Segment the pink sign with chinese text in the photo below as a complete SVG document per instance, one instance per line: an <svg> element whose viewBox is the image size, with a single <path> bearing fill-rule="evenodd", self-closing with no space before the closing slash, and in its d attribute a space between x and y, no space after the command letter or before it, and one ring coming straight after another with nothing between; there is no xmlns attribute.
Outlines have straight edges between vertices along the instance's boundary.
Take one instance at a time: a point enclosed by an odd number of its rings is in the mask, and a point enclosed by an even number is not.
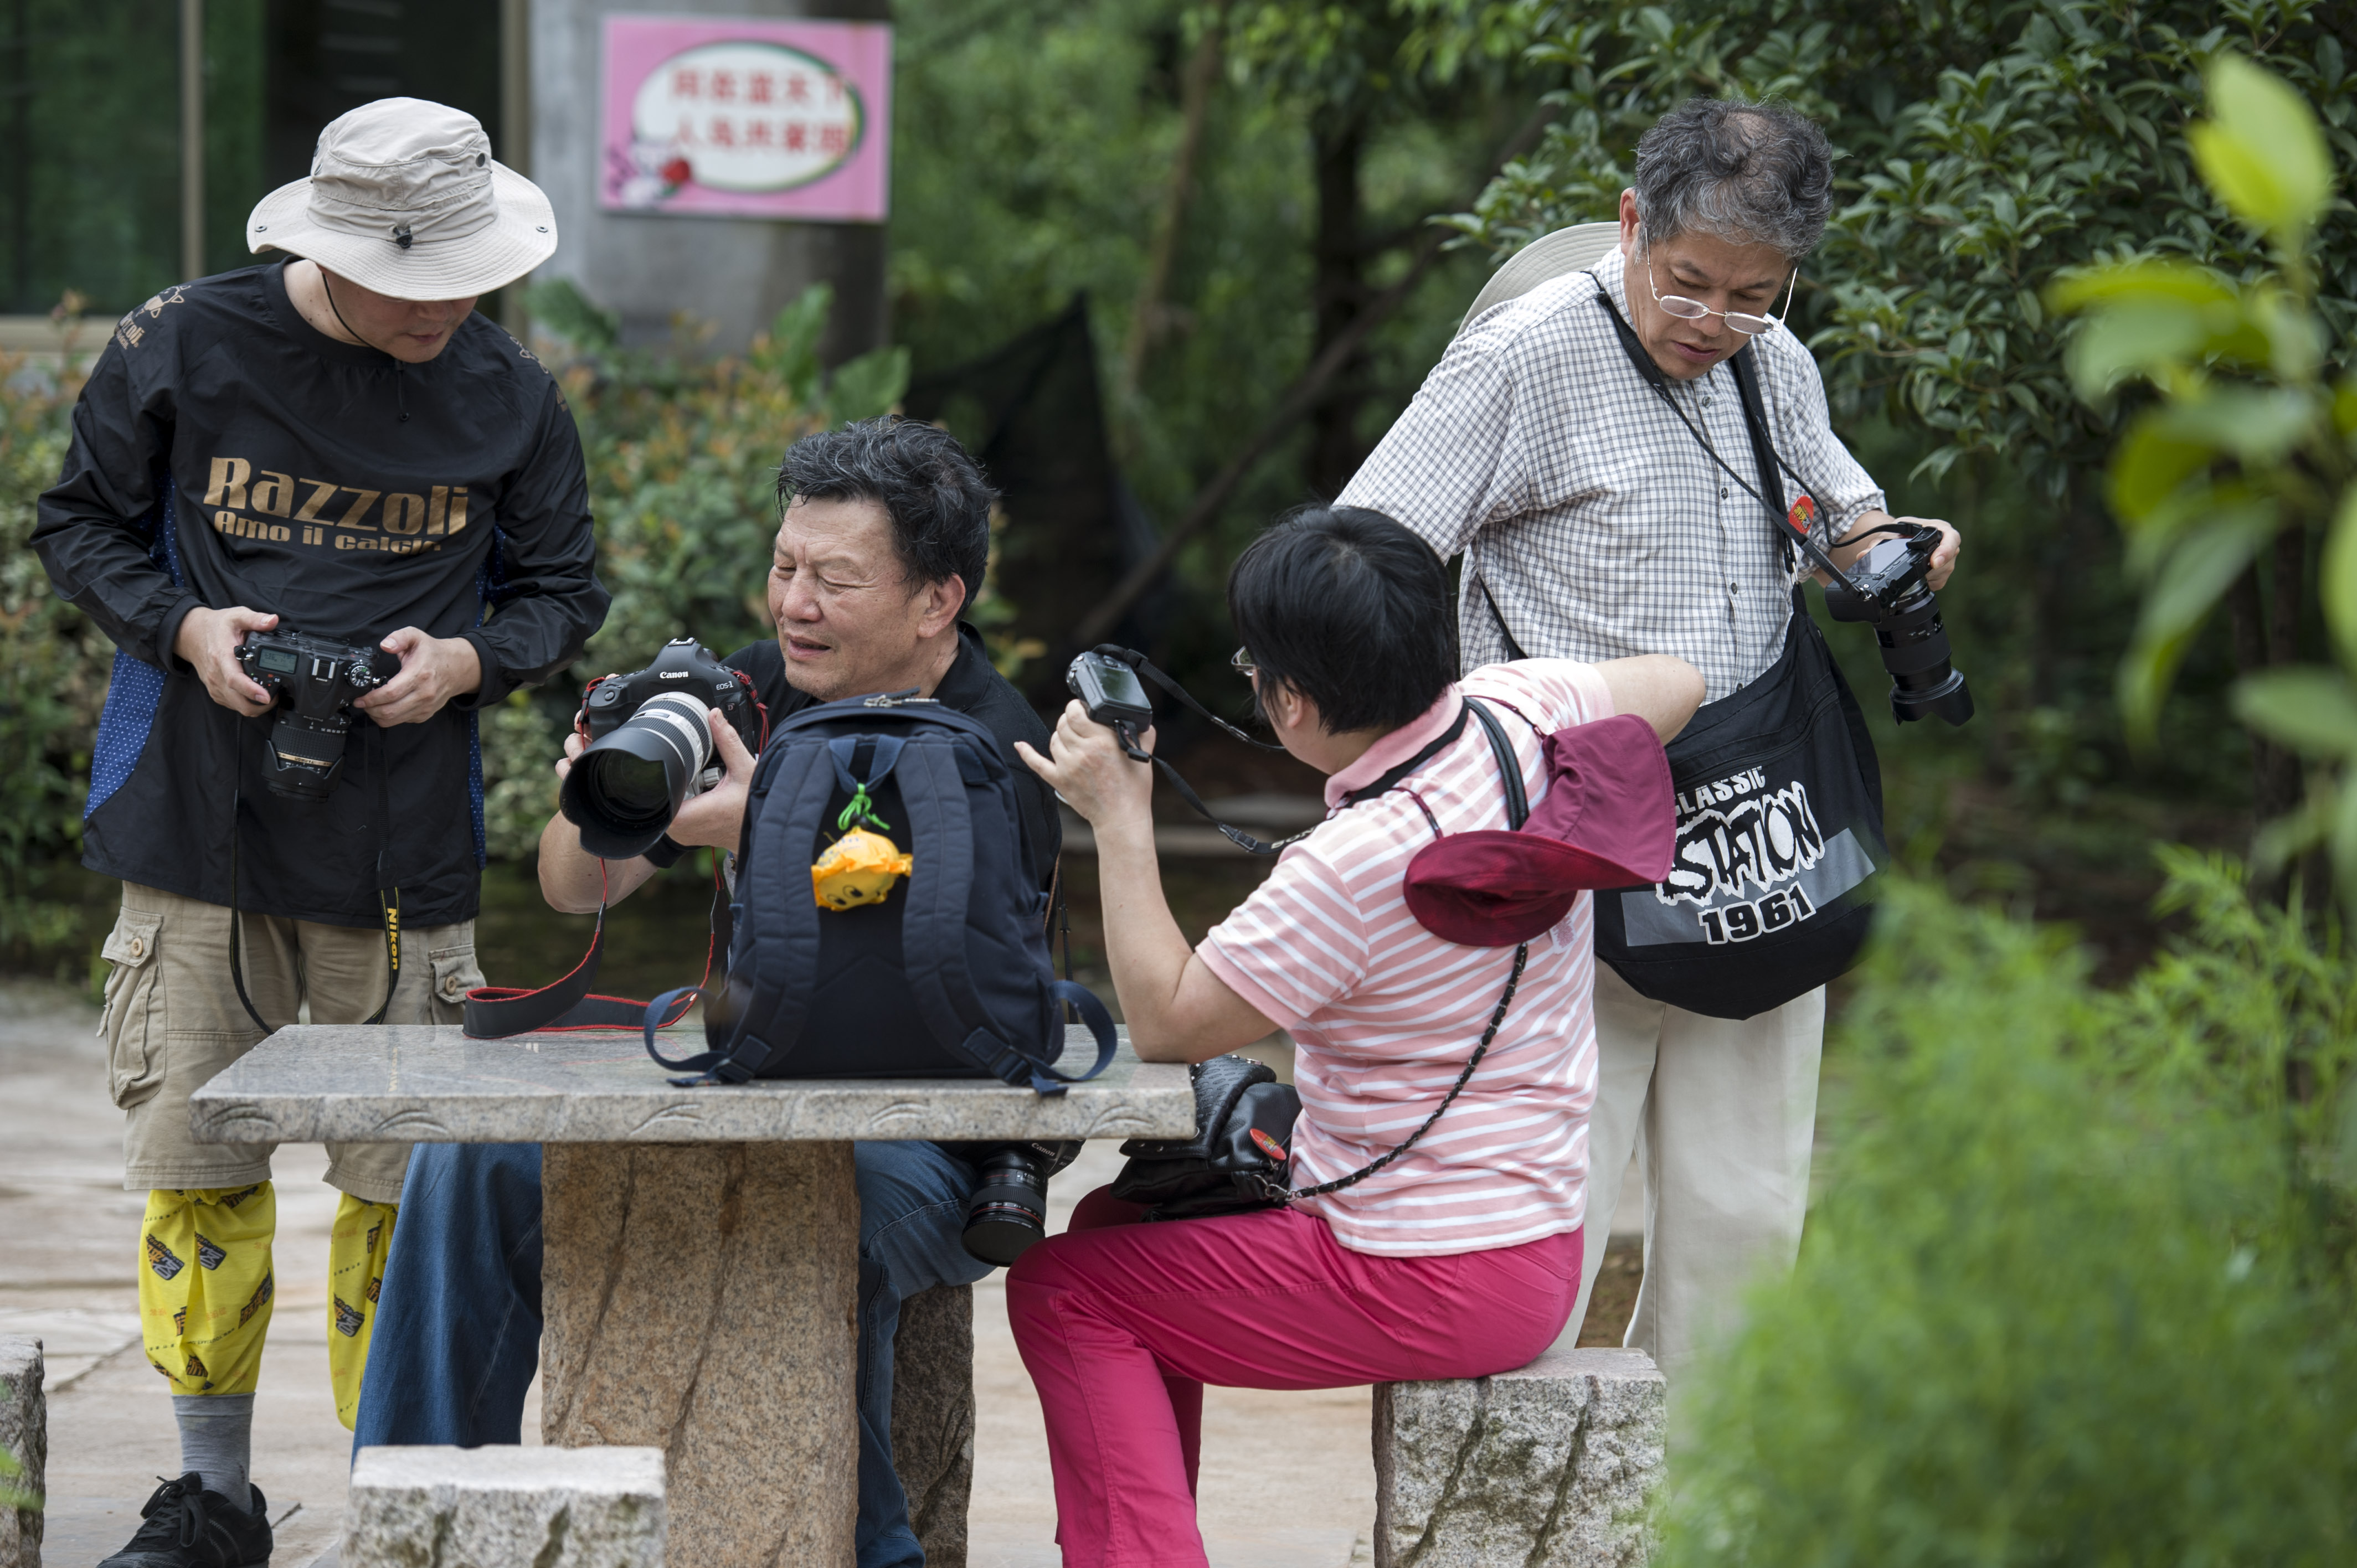
<svg viewBox="0 0 2357 1568"><path fill-rule="evenodd" d="M601 202L606 210L880 223L888 217L891 28L876 23L616 15L606 18Z"/></svg>

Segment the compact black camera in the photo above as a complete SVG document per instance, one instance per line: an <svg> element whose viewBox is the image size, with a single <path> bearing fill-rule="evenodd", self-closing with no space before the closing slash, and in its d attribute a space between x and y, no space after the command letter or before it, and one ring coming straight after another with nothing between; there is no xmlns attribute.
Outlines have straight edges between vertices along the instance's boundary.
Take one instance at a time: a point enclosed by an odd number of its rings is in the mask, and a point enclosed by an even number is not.
<svg viewBox="0 0 2357 1568"><path fill-rule="evenodd" d="M1105 654L1092 651L1078 655L1068 668L1067 687L1082 702L1091 719L1110 727L1128 726L1132 733L1152 725L1154 715L1151 703L1134 668Z"/></svg>
<svg viewBox="0 0 2357 1568"><path fill-rule="evenodd" d="M1898 536L1882 539L1858 557L1846 572L1849 587L1832 581L1824 590L1828 609L1835 620L1873 624L1885 667L1893 679L1890 701L1895 720L1900 724L1934 714L1957 726L1973 717L1974 703L1963 675L1952 669L1950 647L1932 592L1924 582L1942 536L1937 529L1912 523L1898 525Z"/></svg>
<svg viewBox="0 0 2357 1568"><path fill-rule="evenodd" d="M1134 761L1147 763L1153 759L1138 744L1139 733L1153 724L1153 708L1135 667L1102 652L1092 650L1077 656L1067 669L1067 688L1082 702L1091 720L1114 729L1127 756Z"/></svg>
<svg viewBox="0 0 2357 1568"><path fill-rule="evenodd" d="M970 1256L1001 1266L1011 1265L1023 1251L1046 1237L1046 1190L1048 1179L1071 1163L1082 1146L1076 1141L1055 1143L1022 1143L994 1145L977 1161L982 1177L971 1199L962 1240Z"/></svg>
<svg viewBox="0 0 2357 1568"><path fill-rule="evenodd" d="M352 715L351 702L392 680L402 669L398 657L377 647L350 645L283 629L247 632L235 655L244 674L271 693L277 715L271 731L266 782L274 793L315 800L326 799L339 780Z"/></svg>
<svg viewBox="0 0 2357 1568"><path fill-rule="evenodd" d="M559 794L562 814L579 828L584 850L602 859L629 859L644 854L657 843L687 798L719 782L720 772L705 714L719 709L750 751L758 755L766 741L767 716L748 676L723 664L692 637L668 642L650 665L636 672L600 677L585 693L584 717L592 740L569 769Z"/></svg>

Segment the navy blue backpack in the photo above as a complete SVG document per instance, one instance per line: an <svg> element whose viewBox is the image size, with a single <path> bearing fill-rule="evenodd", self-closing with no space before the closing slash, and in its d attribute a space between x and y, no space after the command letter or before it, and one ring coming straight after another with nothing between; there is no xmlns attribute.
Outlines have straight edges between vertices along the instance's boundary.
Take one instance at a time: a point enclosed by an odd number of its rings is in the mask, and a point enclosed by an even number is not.
<svg viewBox="0 0 2357 1568"><path fill-rule="evenodd" d="M1116 1038L1108 1012L1089 990L1054 976L1046 928L1050 895L1038 887L1016 780L991 731L974 718L931 699L877 696L808 707L780 724L756 766L746 810L746 835L737 868L726 980L705 1002L706 1052L674 1060L657 1050L653 1030L698 988L672 991L649 1004L644 1032L648 1052L663 1067L703 1075L682 1082L743 1082L758 1078L992 1078L1048 1095L1101 1074L1113 1058ZM912 870L879 903L823 909L813 895L813 865L845 825L860 817L914 861ZM1058 1070L1069 1002L1095 1036L1097 1062L1076 1079Z"/></svg>

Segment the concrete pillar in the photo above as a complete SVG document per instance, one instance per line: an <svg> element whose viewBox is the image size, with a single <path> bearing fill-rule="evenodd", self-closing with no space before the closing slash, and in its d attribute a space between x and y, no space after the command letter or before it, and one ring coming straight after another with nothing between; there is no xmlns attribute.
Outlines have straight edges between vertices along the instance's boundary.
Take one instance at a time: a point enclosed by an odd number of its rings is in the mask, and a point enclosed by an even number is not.
<svg viewBox="0 0 2357 1568"><path fill-rule="evenodd" d="M896 1469L909 1499L909 1513L929 1568L967 1568L967 1515L974 1468L975 1423L972 1288L935 1287L903 1300L895 1343L892 1440Z"/></svg>
<svg viewBox="0 0 2357 1568"><path fill-rule="evenodd" d="M1648 1356L1635 1350L1551 1348L1527 1368L1478 1380L1378 1384L1374 1402L1373 1443L1378 1493L1373 1556L1378 1568L1483 1568L1512 1563L1530 1568L1641 1568L1652 1549L1645 1507L1663 1473L1666 1384Z"/></svg>
<svg viewBox="0 0 2357 1568"><path fill-rule="evenodd" d="M12 1493L29 1502L44 1493L47 1444L43 1348L40 1339L20 1337L0 1337L0 1451L7 1454L19 1474L0 1473L0 1496ZM38 1508L0 1501L0 1568L40 1568L44 1515Z"/></svg>
<svg viewBox="0 0 2357 1568"><path fill-rule="evenodd" d="M552 1446L654 1445L667 1456L670 1560L699 1568L852 1568L856 1498L856 1334L858 1205L849 1142L546 1145L544 1149L543 1436Z"/></svg>
<svg viewBox="0 0 2357 1568"><path fill-rule="evenodd" d="M663 1568L665 1558L665 1494L662 1454L651 1447L556 1448L407 1446L362 1449L351 1475L338 1568Z"/></svg>
<svg viewBox="0 0 2357 1568"><path fill-rule="evenodd" d="M833 365L882 345L887 337L884 226L607 212L597 204L603 25L608 13L823 17L888 22L889 0L533 0L529 29L533 177L549 196L557 220L561 247L534 280L568 277L599 306L619 312L625 346L662 345L671 340L673 314L683 309L716 326L706 347L717 353L739 350L813 282L832 283L836 302L821 358Z"/></svg>

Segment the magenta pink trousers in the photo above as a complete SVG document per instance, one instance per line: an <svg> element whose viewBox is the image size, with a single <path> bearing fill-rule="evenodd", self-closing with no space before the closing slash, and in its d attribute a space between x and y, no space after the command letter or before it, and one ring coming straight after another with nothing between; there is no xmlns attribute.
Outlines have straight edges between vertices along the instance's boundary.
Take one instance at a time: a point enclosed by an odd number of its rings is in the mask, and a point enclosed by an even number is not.
<svg viewBox="0 0 2357 1568"><path fill-rule="evenodd" d="M1149 1224L1137 1222L1141 1210L1099 1188L1082 1201L1067 1231L1034 1246L1011 1268L1006 1289L1012 1329L1044 1409L1065 1568L1207 1568L1194 1511L1204 1385L1298 1390L1484 1376L1525 1366L1550 1346L1566 1321L1580 1283L1582 1235L1571 1231L1511 1248L1439 1256L1392 1257L1356 1253L1339 1245L1324 1220L1287 1209Z"/></svg>

